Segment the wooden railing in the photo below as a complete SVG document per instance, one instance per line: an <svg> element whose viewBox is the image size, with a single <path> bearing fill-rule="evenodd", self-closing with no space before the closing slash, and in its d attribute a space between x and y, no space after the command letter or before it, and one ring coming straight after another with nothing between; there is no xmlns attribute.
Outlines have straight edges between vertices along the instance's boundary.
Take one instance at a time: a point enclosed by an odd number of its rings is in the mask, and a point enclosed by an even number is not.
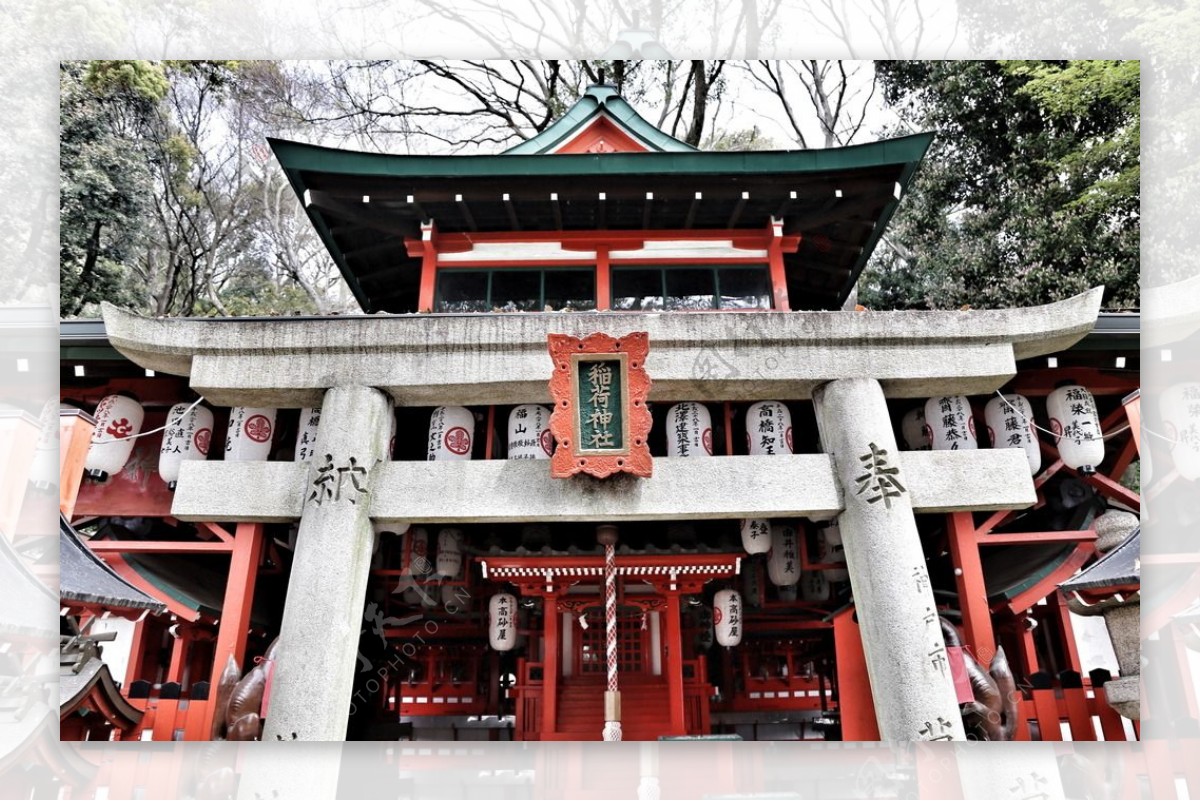
<svg viewBox="0 0 1200 801"><path fill-rule="evenodd" d="M1055 682L1049 674L1039 673L1032 677L1033 688L1023 690L1019 705L1019 715L1014 740L1067 741L1125 741L1138 739L1137 726L1128 722L1108 703L1103 685L1108 677L1107 671L1094 671L1092 681L1085 681L1075 672L1063 672Z"/></svg>

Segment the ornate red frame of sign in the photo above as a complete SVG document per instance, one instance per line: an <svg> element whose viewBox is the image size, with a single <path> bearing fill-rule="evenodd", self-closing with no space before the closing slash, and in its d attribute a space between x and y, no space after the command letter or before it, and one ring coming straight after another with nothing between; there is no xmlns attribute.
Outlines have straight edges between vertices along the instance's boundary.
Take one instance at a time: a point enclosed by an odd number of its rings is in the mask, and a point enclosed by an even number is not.
<svg viewBox="0 0 1200 801"><path fill-rule="evenodd" d="M633 332L619 338L601 333L593 333L581 339L569 335L548 334L548 347L555 368L548 386L554 403L549 426L558 447L551 458L551 477L568 478L579 473L605 478L622 472L648 478L652 476L652 461L647 440L653 421L646 403L651 381L643 366L650 350L647 332ZM624 405L620 412L629 425L622 449L604 453L583 449L578 420L578 363L605 355L619 356L622 367L621 385L628 390L622 393Z"/></svg>

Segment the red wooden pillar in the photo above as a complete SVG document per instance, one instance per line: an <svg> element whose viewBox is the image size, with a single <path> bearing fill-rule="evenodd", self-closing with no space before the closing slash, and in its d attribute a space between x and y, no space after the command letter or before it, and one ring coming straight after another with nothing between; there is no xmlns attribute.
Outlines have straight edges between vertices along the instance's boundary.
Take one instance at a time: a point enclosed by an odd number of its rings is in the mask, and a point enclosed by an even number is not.
<svg viewBox="0 0 1200 801"><path fill-rule="evenodd" d="M211 697L215 699L220 677L230 655L236 662L244 675L246 671L245 652L258 568L264 543L263 525L259 523L239 523L236 529L214 653L211 681ZM216 705L212 702L207 709L205 732L210 731Z"/></svg>
<svg viewBox="0 0 1200 801"><path fill-rule="evenodd" d="M421 227L422 240L421 245L422 262L420 280L418 312L432 312L435 300L436 277L437 267L437 231L436 226L432 220L427 223L423 223Z"/></svg>
<svg viewBox="0 0 1200 801"><path fill-rule="evenodd" d="M611 276L609 251L606 247L597 250L596 279L596 310L609 310L611 306Z"/></svg>
<svg viewBox="0 0 1200 801"><path fill-rule="evenodd" d="M773 309L777 311L790 311L790 302L787 289L786 272L783 257L783 221L773 219L768 225L771 234L771 238L768 245L768 257L773 299Z"/></svg>
<svg viewBox="0 0 1200 801"><path fill-rule="evenodd" d="M947 515L947 531L963 623L965 644L969 646L974 657L984 668L988 667L995 653L995 639L974 523L970 512L958 512Z"/></svg>
<svg viewBox="0 0 1200 801"><path fill-rule="evenodd" d="M858 624L853 619L854 608L850 607L834 618L833 624L838 690L838 704L844 741L879 741L880 735L874 709L874 702Z"/></svg>
<svg viewBox="0 0 1200 801"><path fill-rule="evenodd" d="M133 630L130 654L129 654L124 682L122 686L126 693L132 683L140 678L139 674L145 650L145 638L147 634L144 618L136 622Z"/></svg>
<svg viewBox="0 0 1200 801"><path fill-rule="evenodd" d="M1040 670L1040 664L1038 659L1034 629L1030 627L1029 622L1032 618L1027 615L1020 618L1021 629L1019 633L1021 648L1021 657L1026 677L1030 676Z"/></svg>
<svg viewBox="0 0 1200 801"><path fill-rule="evenodd" d="M543 681L542 720L540 738L544 740L557 729L557 688L562 656L559 631L561 618L557 602L557 596L552 593L547 593L544 600L543 621Z"/></svg>
<svg viewBox="0 0 1200 801"><path fill-rule="evenodd" d="M173 638L171 658L166 678L166 682L182 683L183 672L186 661L191 632L187 627L179 626L178 635Z"/></svg>
<svg viewBox="0 0 1200 801"><path fill-rule="evenodd" d="M665 645L667 660L666 670L667 676L670 735L686 735L686 728L684 702L682 634L680 593L672 590L667 592Z"/></svg>
<svg viewBox="0 0 1200 801"><path fill-rule="evenodd" d="M1055 591L1047 599L1049 604L1054 608L1056 625L1060 641L1062 642L1064 654L1069 665L1065 668L1082 674L1081 662L1070 616L1070 612L1061 592Z"/></svg>

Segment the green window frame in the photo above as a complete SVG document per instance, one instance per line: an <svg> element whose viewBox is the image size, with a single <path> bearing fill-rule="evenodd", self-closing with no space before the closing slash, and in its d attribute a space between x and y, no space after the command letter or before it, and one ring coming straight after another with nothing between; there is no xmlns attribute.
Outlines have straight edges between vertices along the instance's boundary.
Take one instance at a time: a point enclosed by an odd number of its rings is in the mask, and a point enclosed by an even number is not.
<svg viewBox="0 0 1200 801"><path fill-rule="evenodd" d="M485 297L481 299L486 308L477 313L490 313L495 306L495 279L497 274L510 276L515 273L538 274L538 294L535 308L522 311L541 311L545 308L547 299L546 287L548 274L554 273L561 274L570 272L587 273L590 290L589 306L572 306L572 310L596 310L596 271L594 266L565 265L558 267L551 266L541 267L454 268L442 268L437 271L434 310L439 313L446 313L444 294L444 281L451 277L485 275L486 279ZM470 312L449 312L453 313L472 313Z"/></svg>

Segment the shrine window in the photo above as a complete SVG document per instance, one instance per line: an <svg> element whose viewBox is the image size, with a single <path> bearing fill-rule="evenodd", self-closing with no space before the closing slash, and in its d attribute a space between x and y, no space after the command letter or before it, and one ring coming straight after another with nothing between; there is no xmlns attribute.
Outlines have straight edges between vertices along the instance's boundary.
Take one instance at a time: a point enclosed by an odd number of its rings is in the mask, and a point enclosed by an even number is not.
<svg viewBox="0 0 1200 801"><path fill-rule="evenodd" d="M595 310L595 277L593 268L553 268L547 269L509 268L492 270L478 269L451 269L439 271L435 310L442 313L507 312L530 312L547 310Z"/></svg>
<svg viewBox="0 0 1200 801"><path fill-rule="evenodd" d="M702 266L630 267L614 267L612 273L612 309L625 311L678 311L746 309L771 309L771 296L768 269L766 265L706 265Z"/></svg>

